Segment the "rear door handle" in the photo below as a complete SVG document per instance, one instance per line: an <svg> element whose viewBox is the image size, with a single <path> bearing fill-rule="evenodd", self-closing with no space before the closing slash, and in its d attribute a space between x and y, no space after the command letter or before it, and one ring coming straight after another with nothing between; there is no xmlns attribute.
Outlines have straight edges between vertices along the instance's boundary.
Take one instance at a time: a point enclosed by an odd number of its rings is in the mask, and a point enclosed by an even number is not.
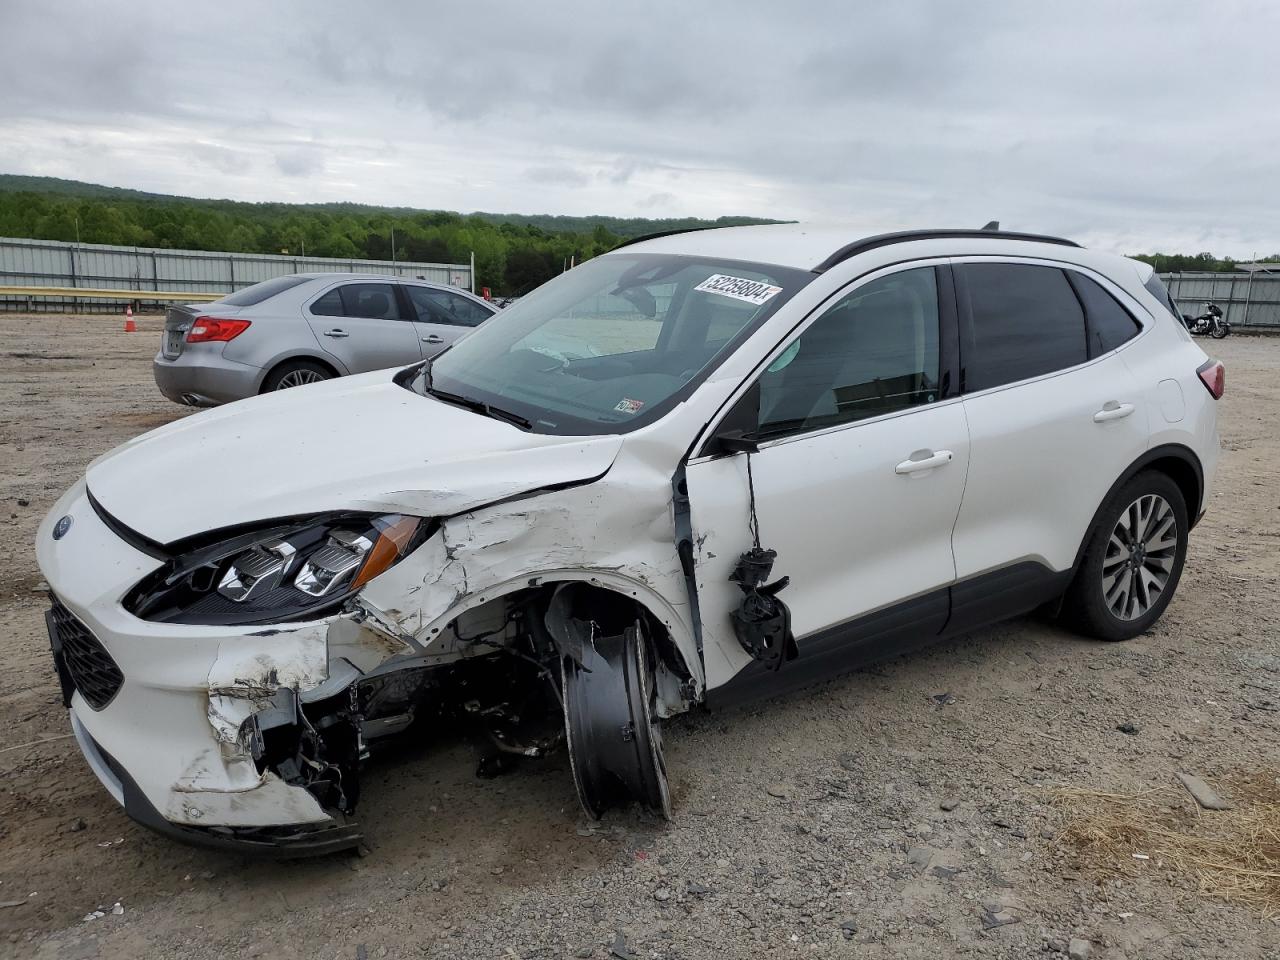
<svg viewBox="0 0 1280 960"><path fill-rule="evenodd" d="M912 458L899 463L895 468L895 472L900 475L906 475L939 467L951 462L954 454L948 450L941 450L936 452L929 450L923 450L912 453Z"/></svg>
<svg viewBox="0 0 1280 960"><path fill-rule="evenodd" d="M432 334L421 338L422 342L426 343L437 344L443 342L443 337L436 334Z"/></svg>
<svg viewBox="0 0 1280 960"><path fill-rule="evenodd" d="M349 333L339 328L335 328L324 332L324 336L337 339L349 337Z"/></svg>
<svg viewBox="0 0 1280 960"><path fill-rule="evenodd" d="M1130 403L1122 403L1115 401L1107 401L1102 408L1093 415L1093 422L1098 423L1125 418L1134 412L1135 406Z"/></svg>

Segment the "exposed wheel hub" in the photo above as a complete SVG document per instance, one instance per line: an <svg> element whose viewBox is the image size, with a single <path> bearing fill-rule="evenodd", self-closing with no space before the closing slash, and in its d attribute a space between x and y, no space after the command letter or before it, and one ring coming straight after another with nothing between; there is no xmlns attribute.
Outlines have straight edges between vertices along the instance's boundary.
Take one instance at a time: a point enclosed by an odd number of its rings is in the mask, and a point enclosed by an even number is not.
<svg viewBox="0 0 1280 960"><path fill-rule="evenodd" d="M659 724L652 713L653 679L642 626L638 621L620 636L594 638L583 646L581 664L566 656L563 661L563 691L567 739L575 783L584 811L597 820L607 808L634 800L670 819L670 797L663 756Z"/></svg>

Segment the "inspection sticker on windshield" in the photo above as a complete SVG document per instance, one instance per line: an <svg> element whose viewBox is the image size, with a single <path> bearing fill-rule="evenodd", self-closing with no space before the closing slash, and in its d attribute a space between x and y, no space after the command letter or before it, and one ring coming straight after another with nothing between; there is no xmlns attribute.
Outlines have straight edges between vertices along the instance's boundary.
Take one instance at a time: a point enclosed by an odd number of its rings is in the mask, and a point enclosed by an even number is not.
<svg viewBox="0 0 1280 960"><path fill-rule="evenodd" d="M630 414L636 414L644 405L644 401L627 398L624 398L618 402L614 409L615 411Z"/></svg>
<svg viewBox="0 0 1280 960"><path fill-rule="evenodd" d="M694 288L696 291L713 293L758 305L764 303L780 292L783 288L758 281L726 275L715 274L711 276Z"/></svg>

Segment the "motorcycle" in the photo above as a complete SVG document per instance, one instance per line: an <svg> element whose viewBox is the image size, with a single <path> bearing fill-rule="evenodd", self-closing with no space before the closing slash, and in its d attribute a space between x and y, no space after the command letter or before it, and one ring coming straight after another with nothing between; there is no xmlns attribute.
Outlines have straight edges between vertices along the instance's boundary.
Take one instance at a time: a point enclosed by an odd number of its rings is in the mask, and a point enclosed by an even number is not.
<svg viewBox="0 0 1280 960"><path fill-rule="evenodd" d="M1208 335L1214 339L1222 339L1230 333L1230 325L1224 318L1223 311L1215 304L1211 302L1205 302L1205 312L1198 317L1194 317L1184 314L1182 318L1188 330L1192 335L1199 336Z"/></svg>

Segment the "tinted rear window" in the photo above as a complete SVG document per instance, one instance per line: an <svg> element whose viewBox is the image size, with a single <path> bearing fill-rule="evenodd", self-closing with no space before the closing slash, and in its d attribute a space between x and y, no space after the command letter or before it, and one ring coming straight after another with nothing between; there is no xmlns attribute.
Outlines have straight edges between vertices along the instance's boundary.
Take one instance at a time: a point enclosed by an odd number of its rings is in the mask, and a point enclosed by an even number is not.
<svg viewBox="0 0 1280 960"><path fill-rule="evenodd" d="M250 306L258 304L268 299L306 282L309 278L302 276L290 275L270 279L250 286L222 299L222 303L237 306Z"/></svg>
<svg viewBox="0 0 1280 960"><path fill-rule="evenodd" d="M1083 363L1087 358L1084 312L1062 269L1021 264L987 263L965 265L963 269L973 318L962 355L966 390L972 392L1022 380Z"/></svg>
<svg viewBox="0 0 1280 960"><path fill-rule="evenodd" d="M1071 279L1086 310L1088 325L1090 356L1097 356L1112 350L1136 336L1140 329L1138 322L1106 290L1094 281L1076 272L1071 272Z"/></svg>
<svg viewBox="0 0 1280 960"><path fill-rule="evenodd" d="M1158 274L1153 272L1144 284L1145 288L1158 300L1163 304L1178 321L1182 323L1181 312Z"/></svg>

